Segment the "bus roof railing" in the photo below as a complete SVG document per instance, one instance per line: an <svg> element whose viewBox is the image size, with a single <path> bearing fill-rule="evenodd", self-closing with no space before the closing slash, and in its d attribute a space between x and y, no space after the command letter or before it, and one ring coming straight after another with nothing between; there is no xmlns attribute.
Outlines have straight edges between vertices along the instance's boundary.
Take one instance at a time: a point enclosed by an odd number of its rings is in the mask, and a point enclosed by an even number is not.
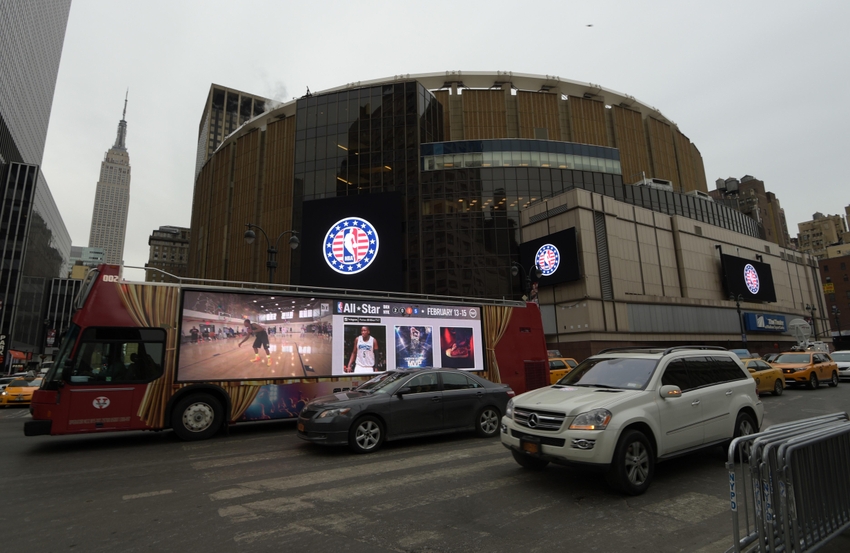
<svg viewBox="0 0 850 553"><path fill-rule="evenodd" d="M308 294L317 295L344 296L366 299L396 300L406 303L413 301L426 302L499 305L504 306L523 307L527 304L523 301L517 300L428 294L352 289L283 284L274 284L245 281L232 281L216 279L202 279L177 276L157 268L124 265L120 268L123 281L123 269L130 269L159 272L175 280L173 283L159 282L143 282L150 285L167 285L196 288L236 288L242 290L256 292L294 293L300 295ZM124 280L130 284L136 281Z"/></svg>

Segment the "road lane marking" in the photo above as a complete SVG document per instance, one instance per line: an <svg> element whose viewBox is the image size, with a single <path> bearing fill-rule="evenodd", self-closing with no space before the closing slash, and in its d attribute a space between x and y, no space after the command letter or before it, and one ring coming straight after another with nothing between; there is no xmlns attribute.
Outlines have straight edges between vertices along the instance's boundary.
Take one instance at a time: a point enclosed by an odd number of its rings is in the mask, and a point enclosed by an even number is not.
<svg viewBox="0 0 850 553"><path fill-rule="evenodd" d="M166 490L151 492L137 494L127 495L122 496L122 500L129 500L150 497L170 494L174 491L169 489L170 490Z"/></svg>

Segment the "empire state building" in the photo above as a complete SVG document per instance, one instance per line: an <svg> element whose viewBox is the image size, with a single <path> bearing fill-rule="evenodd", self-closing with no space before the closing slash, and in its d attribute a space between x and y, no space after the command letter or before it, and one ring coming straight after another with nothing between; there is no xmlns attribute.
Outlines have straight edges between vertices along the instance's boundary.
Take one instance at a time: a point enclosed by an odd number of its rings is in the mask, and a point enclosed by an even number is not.
<svg viewBox="0 0 850 553"><path fill-rule="evenodd" d="M127 103L126 97L124 111L118 126L117 136L114 145L106 152L104 160L101 165L100 177L97 185L88 246L92 248L102 248L105 253L105 263L122 264L129 205L131 170L128 153L125 145L127 126L125 119Z"/></svg>

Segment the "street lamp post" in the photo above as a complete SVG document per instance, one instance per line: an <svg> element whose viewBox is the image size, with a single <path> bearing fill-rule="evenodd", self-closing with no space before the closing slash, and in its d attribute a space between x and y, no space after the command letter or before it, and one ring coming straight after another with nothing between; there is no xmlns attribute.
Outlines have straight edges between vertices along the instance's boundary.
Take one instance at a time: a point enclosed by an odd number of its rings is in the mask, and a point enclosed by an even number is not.
<svg viewBox="0 0 850 553"><path fill-rule="evenodd" d="M807 311L811 314L812 323L815 341L819 340L818 339L817 325L814 313L817 311L816 307L813 305L806 304L805 309Z"/></svg>
<svg viewBox="0 0 850 553"><path fill-rule="evenodd" d="M519 262L512 262L511 267L511 272L512 276L517 276L521 274L525 277L525 285L524 290L525 294L524 299L528 299L530 295L532 283L531 282L531 277L533 273L536 278L542 277L542 270L535 264L532 270L534 272L527 272Z"/></svg>
<svg viewBox="0 0 850 553"><path fill-rule="evenodd" d="M837 305L832 305L832 312L835 319L836 327L839 340L841 339L840 318L840 311Z"/></svg>
<svg viewBox="0 0 850 553"><path fill-rule="evenodd" d="M269 274L269 283L274 284L274 276L277 265L276 256L278 252L277 247L281 238L287 234L291 234L289 241L290 248L294 250L299 246L299 240L297 236L297 231L291 230L285 230L279 234L273 245L265 231L260 227L251 223L247 223L248 230L245 231L244 238L247 244L252 244L257 236L253 229L258 229L266 239L268 248L267 247L268 258L266 264Z"/></svg>
<svg viewBox="0 0 850 553"><path fill-rule="evenodd" d="M742 295L738 294L737 296L733 294L729 297L730 301L734 301L736 305L736 309L739 325L741 336L742 345L746 345L747 341L747 337L744 329L743 322L741 314L740 303L744 299Z"/></svg>

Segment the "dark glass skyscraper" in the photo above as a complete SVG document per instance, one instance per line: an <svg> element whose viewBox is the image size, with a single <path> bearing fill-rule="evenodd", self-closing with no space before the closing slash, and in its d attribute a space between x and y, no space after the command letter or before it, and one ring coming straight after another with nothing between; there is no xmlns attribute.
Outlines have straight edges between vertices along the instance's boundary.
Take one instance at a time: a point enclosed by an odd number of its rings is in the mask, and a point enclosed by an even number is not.
<svg viewBox="0 0 850 553"><path fill-rule="evenodd" d="M70 246L70 238L40 170L71 0L48 0L41 2L21 2L13 0L0 0L0 236L5 237L0 243L0 340L4 345L0 357L6 358L8 349L18 349L30 352L40 351L45 324L42 319L44 287L66 267Z"/></svg>

